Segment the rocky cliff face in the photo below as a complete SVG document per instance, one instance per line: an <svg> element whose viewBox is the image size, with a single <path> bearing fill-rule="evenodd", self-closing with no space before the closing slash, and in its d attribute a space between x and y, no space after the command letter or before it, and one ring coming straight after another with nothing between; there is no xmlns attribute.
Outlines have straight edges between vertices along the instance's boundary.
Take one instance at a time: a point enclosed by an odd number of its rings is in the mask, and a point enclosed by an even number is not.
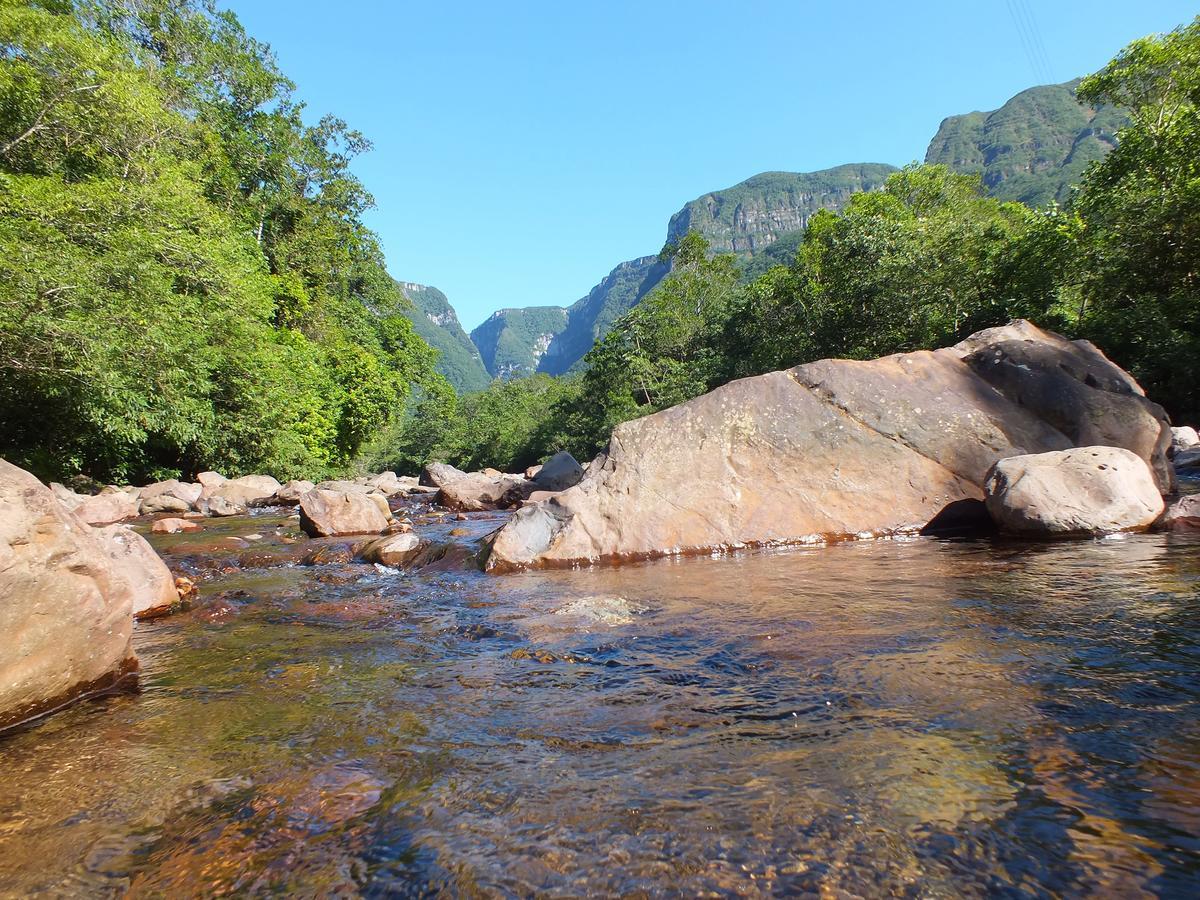
<svg viewBox="0 0 1200 900"><path fill-rule="evenodd" d="M414 329L422 338L439 352L437 368L460 393L483 390L491 380L478 350L461 326L456 314L445 295L436 288L409 282L398 282L397 286L413 305L406 315L413 323Z"/></svg>
<svg viewBox="0 0 1200 900"><path fill-rule="evenodd" d="M769 172L757 175L730 188L707 194L690 202L670 219L667 241L676 242L693 229L703 235L717 252L730 252L746 258L753 256L786 234L804 229L813 214L820 209L840 209L854 193L879 189L896 167L884 164L852 164L810 173Z"/></svg>
<svg viewBox="0 0 1200 900"><path fill-rule="evenodd" d="M539 363L556 337L568 326L568 311L561 307L531 307L531 308L499 310L471 332L471 340L479 350L484 364L493 376L507 379L531 374L539 370Z"/></svg>
<svg viewBox="0 0 1200 900"><path fill-rule="evenodd" d="M539 363L539 370L554 375L566 373L578 364L597 340L605 334L617 318L635 305L656 286L669 270L669 266L659 262L657 256L647 256L621 263L586 295L568 308L566 328L554 337Z"/></svg>
<svg viewBox="0 0 1200 900"><path fill-rule="evenodd" d="M979 172L989 193L994 197L1036 205L1066 200L1072 185L1077 184L1088 164L1103 157L1115 144L1115 132L1129 121L1125 113L1111 107L1094 109L1080 105L1075 96L1076 80L1067 83L1035 87L1019 93L997 110L949 117L942 122L927 151L924 162L944 164L959 172Z"/></svg>

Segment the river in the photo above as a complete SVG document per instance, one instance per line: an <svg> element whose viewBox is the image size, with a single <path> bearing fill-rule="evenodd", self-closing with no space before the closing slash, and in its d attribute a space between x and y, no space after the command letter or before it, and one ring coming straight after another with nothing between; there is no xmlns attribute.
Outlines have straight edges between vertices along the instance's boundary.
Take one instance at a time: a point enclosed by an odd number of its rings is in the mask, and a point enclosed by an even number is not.
<svg viewBox="0 0 1200 900"><path fill-rule="evenodd" d="M136 627L140 689L84 703L0 738L0 889L5 895L100 896L758 895L883 896L1194 896L1200 892L1200 539L1165 534L1052 544L918 538L488 578L464 566L455 555L412 575L330 557L321 565L296 565L312 547L282 514L208 522L200 535L152 536L172 567L198 577L203 601L192 611ZM500 523L499 513L454 523L415 508L420 532L467 543Z"/></svg>

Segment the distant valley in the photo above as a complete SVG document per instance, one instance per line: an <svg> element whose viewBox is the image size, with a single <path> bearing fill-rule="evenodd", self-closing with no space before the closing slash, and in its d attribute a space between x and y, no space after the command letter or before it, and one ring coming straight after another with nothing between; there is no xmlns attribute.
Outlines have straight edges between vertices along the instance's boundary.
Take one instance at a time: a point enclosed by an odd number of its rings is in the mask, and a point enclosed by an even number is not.
<svg viewBox="0 0 1200 900"><path fill-rule="evenodd" d="M512 378L539 372L555 375L571 371L615 320L652 291L670 269L654 254L619 263L586 295L570 305L500 309L467 336L445 295L435 288L403 282L400 287L414 304L409 314L418 333L442 353L438 368L461 393L479 390L493 378ZM1036 205L1065 200L1089 163L1102 157L1115 144L1115 133L1126 121L1121 111L1110 108L1090 109L1076 102L1073 81L1023 90L997 110L952 116L943 120L927 150L924 162L943 164L956 171L979 173L990 196ZM768 172L692 200L670 218L665 236L668 243L695 229L718 251L736 254L749 278L792 259L809 218L820 208L840 210L854 193L879 189L896 167L885 163L857 163L809 173Z"/></svg>

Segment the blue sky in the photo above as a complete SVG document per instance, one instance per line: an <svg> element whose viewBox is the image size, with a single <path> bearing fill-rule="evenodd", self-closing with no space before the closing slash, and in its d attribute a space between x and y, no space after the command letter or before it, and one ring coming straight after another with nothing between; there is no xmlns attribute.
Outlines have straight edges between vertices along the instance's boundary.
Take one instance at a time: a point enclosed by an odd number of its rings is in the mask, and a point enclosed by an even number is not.
<svg viewBox="0 0 1200 900"><path fill-rule="evenodd" d="M624 2L318 2L314 0L226 0L254 36L271 44L313 117L333 111L369 136L375 147L355 168L378 202L368 221L381 237L393 276L437 286L447 294L468 330L500 307L572 303L620 261L660 250L669 216L690 199L768 170L806 171L862 160L900 164L921 158L942 117L997 106L1022 88L1087 73L1102 65L1129 40L1189 21L1196 5L1168 0L1011 0L936 2Z"/></svg>

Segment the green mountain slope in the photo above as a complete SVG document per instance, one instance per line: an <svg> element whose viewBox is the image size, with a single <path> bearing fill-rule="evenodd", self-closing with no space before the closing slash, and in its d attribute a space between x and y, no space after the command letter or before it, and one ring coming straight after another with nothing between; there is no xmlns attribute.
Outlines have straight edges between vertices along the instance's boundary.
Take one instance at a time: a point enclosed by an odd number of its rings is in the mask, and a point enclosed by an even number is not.
<svg viewBox="0 0 1200 900"><path fill-rule="evenodd" d="M413 283L396 281L398 287L414 306L406 313L418 335L439 352L436 368L461 394L486 388L491 379L475 346L463 329L446 296L437 288Z"/></svg>
<svg viewBox="0 0 1200 900"><path fill-rule="evenodd" d="M567 309L567 326L554 338L539 362L539 370L553 375L562 374L572 369L592 347L595 341L605 334L617 318L637 303L656 286L669 270L669 266L659 262L656 255L623 262L616 267L584 297Z"/></svg>
<svg viewBox="0 0 1200 900"><path fill-rule="evenodd" d="M717 252L730 252L746 259L752 257L785 234L803 229L812 215L821 208L840 209L854 193L878 189L895 169L892 165L868 163L844 165L825 170L804 173L770 172L760 174L729 188L707 194L690 202L670 219L667 242L676 241L692 230L699 232Z"/></svg>
<svg viewBox="0 0 1200 900"><path fill-rule="evenodd" d="M949 117L942 122L927 151L924 162L944 164L959 172L980 172L990 194L1000 199L1018 200L1037 207L1053 200L1065 201L1089 163L1102 158L1115 143L1115 132L1129 121L1123 112L1108 106L1095 110L1080 104L1074 95L1077 80L1066 83L1035 87L1019 93L997 110Z"/></svg>
<svg viewBox="0 0 1200 900"><path fill-rule="evenodd" d="M568 311L561 307L531 307L527 308L499 310L471 332L470 338L480 352L484 364L493 376L506 379L531 374L538 370L539 362L550 346L554 338L567 327Z"/></svg>
<svg viewBox="0 0 1200 900"><path fill-rule="evenodd" d="M1089 163L1100 158L1114 145L1116 131L1126 123L1125 115L1111 108L1089 109L1075 101L1075 82L1037 87L1019 93L998 110L953 116L943 121L926 154L926 163L943 163L955 171L980 173L991 196L1037 205L1065 199ZM895 166L862 162L809 173L767 172L688 202L668 223L668 243L695 229L718 251L737 254L749 278L793 259L810 217L821 208L840 210L854 193L880 188ZM669 270L649 256L621 263L585 296L566 310L563 326L539 320L535 327L524 321L528 314L546 315L544 310L502 310L472 334L492 375L506 377L535 370L558 374L572 370L615 319L645 297Z"/></svg>

